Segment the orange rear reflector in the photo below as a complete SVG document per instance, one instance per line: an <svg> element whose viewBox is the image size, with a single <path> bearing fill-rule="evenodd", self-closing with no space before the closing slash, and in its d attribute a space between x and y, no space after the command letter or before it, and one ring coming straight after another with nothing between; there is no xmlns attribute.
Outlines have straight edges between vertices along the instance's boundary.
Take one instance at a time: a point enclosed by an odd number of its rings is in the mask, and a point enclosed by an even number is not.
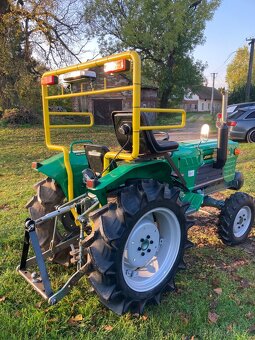
<svg viewBox="0 0 255 340"><path fill-rule="evenodd" d="M234 155L236 155L236 156L240 154L241 152L241 150L237 148L234 150Z"/></svg>
<svg viewBox="0 0 255 340"><path fill-rule="evenodd" d="M34 169L38 169L42 164L38 162L32 162L32 168Z"/></svg>
<svg viewBox="0 0 255 340"><path fill-rule="evenodd" d="M95 188L99 183L98 179L88 179L87 178L86 183L87 188Z"/></svg>
<svg viewBox="0 0 255 340"><path fill-rule="evenodd" d="M116 61L105 63L104 66L104 71L106 74L110 74L115 73L128 71L130 68L130 63L128 60L124 59L121 59Z"/></svg>
<svg viewBox="0 0 255 340"><path fill-rule="evenodd" d="M56 76L44 76L46 77L42 77L41 80L41 85L53 85L58 84L58 77Z"/></svg>

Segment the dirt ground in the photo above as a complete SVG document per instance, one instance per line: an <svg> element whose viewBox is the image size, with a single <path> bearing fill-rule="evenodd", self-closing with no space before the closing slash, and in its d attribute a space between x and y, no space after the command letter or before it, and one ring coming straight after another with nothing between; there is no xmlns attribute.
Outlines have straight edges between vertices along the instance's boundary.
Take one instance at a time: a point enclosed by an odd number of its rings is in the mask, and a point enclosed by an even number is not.
<svg viewBox="0 0 255 340"><path fill-rule="evenodd" d="M201 126L204 124L202 123L198 121L199 122L193 123L187 122L186 126L182 129L176 129L169 133L170 137L170 140L183 141L191 140L195 140L200 139L200 134ZM214 132L210 132L212 133L209 133L209 139L218 137L216 136L218 135Z"/></svg>
<svg viewBox="0 0 255 340"><path fill-rule="evenodd" d="M218 222L219 210L215 208L211 207L202 207L198 212L192 215L195 219L195 223L191 230L191 238L196 240L196 247L203 247L212 241L217 243L220 242L217 238L217 226ZM249 237L245 243L235 246L242 249L247 253L255 256L255 235ZM222 193L218 193L211 195L216 199L223 200L227 197Z"/></svg>

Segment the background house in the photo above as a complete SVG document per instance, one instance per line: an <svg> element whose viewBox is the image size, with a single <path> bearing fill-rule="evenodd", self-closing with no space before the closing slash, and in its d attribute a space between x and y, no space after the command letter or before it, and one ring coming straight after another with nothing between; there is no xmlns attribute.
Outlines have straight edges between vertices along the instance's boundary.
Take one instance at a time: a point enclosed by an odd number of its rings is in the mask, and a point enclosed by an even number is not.
<svg viewBox="0 0 255 340"><path fill-rule="evenodd" d="M194 112L201 112L210 111L212 88L213 87L202 86L194 93L190 93L189 95L185 96L182 104L182 108L189 112L193 111ZM213 112L216 113L221 111L222 101L222 97L221 92L214 88Z"/></svg>
<svg viewBox="0 0 255 340"><path fill-rule="evenodd" d="M75 111L92 112L94 116L95 124L98 125L105 125L112 124L111 115L112 111L131 110L132 106L132 91L123 91L121 92L116 92L104 94L100 94L74 98L73 103L73 108ZM108 75L104 73L103 67L104 66L89 70L96 72L96 79L91 83L87 81L81 85L81 83L73 84L72 89L74 92L79 90L82 85L84 90L90 90L91 86L95 89L104 89L104 84L106 82L107 88L131 85L130 80L125 75L121 74ZM142 86L141 93L141 107L157 107L158 103L158 90L156 87ZM149 120L154 121L157 115L153 113L148 113L147 116Z"/></svg>

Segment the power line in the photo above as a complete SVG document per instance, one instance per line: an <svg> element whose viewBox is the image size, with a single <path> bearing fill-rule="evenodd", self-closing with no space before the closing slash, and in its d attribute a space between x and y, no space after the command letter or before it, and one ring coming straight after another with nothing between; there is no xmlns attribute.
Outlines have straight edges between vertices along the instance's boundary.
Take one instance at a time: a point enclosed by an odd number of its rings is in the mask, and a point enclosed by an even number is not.
<svg viewBox="0 0 255 340"><path fill-rule="evenodd" d="M237 52L237 50L236 50L232 52L228 55L228 56L226 60L223 62L224 63L220 65L215 71L217 71L222 67L225 65L225 64L230 58L233 54Z"/></svg>

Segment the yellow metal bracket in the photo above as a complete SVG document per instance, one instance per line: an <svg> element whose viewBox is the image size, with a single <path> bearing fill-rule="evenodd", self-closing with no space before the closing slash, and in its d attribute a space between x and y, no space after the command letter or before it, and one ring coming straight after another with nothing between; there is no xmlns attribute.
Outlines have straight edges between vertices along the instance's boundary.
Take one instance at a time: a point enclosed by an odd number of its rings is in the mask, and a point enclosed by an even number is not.
<svg viewBox="0 0 255 340"><path fill-rule="evenodd" d="M140 116L140 103L141 81L141 74L140 57L134 50L125 52L99 59L55 70L44 73L43 77L52 76L56 76L75 71L87 69L104 65L106 63L122 59L131 60L133 64L133 84L131 85L112 88L107 88L106 81L103 89L84 91L81 87L81 92L69 93L64 93L63 87L61 87L61 94L53 95L49 95L47 85L42 85L42 94L44 118L45 138L47 147L51 150L63 152L64 156L64 163L66 168L68 180L68 199L72 200L74 196L73 183L73 175L69 157L69 152L68 148L62 145L56 145L51 142L51 129L66 128L88 127L92 126L94 122L92 113L86 112L87 113L71 112L49 112L49 101L57 99L63 99L86 96L127 91L133 91L133 107L134 117ZM50 115L69 115L77 115L90 116L90 124L78 125L52 125L50 122ZM134 131L133 138L133 143L139 143L139 129L140 123L139 119L134 119L133 122ZM134 159L135 153L127 158Z"/></svg>

